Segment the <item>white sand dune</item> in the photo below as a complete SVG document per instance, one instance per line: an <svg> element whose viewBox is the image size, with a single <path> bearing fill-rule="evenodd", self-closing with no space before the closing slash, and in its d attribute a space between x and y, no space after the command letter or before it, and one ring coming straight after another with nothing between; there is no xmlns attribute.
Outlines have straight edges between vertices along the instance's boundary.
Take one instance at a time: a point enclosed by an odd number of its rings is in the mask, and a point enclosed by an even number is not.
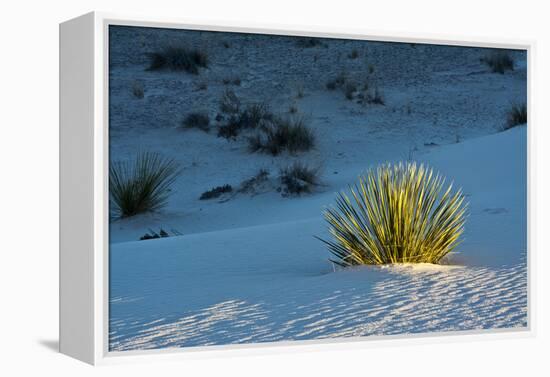
<svg viewBox="0 0 550 377"><path fill-rule="evenodd" d="M110 338L112 351L123 350L341 337L523 327L527 326L526 214L526 127L520 127L505 132L442 147L423 155L421 159L453 178L464 189L470 203L470 212L463 246L442 265L404 265L380 267L361 267L334 271L328 260L328 252L314 236L327 236L320 210L317 216L299 220L195 234L150 241L117 243L111 246L111 275ZM304 208L294 203L295 211L308 213L330 203L334 194L328 192L313 196L304 202Z"/></svg>

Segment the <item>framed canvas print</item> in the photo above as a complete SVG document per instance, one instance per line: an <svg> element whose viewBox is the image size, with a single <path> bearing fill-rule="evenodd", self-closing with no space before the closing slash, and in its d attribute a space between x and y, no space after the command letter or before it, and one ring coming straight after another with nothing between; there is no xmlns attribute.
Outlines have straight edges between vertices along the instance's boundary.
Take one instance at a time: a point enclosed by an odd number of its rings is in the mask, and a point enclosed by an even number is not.
<svg viewBox="0 0 550 377"><path fill-rule="evenodd" d="M60 168L61 174L60 351L89 363L170 353L179 356L194 351L248 350L260 346L297 346L440 335L488 336L492 333L527 333L531 330L528 232L529 196L528 141L533 129L528 117L531 43L477 40L469 41L324 30L253 29L237 25L197 25L176 21L91 13L60 24Z"/></svg>

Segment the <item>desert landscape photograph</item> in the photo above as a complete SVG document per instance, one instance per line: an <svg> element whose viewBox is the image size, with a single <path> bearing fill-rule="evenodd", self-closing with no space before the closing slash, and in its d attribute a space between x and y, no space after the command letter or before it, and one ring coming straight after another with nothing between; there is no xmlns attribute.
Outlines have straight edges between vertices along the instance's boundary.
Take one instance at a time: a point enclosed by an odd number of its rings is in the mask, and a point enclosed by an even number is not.
<svg viewBox="0 0 550 377"><path fill-rule="evenodd" d="M344 340L359 337L526 329L528 325L527 248L527 58L526 50L283 35L275 35L110 25L109 30L109 351L122 351L330 339Z"/></svg>

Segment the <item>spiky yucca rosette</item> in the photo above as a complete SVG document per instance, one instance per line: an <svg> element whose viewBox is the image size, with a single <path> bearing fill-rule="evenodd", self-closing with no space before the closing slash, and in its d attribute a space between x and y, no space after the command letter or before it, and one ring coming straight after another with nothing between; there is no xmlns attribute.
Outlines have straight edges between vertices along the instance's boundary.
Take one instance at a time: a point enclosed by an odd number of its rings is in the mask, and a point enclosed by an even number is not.
<svg viewBox="0 0 550 377"><path fill-rule="evenodd" d="M419 263L437 263L445 256L456 248L464 231L465 218L467 205L460 189L453 192L452 183L445 188L445 179L428 167L407 162L408 163L386 164L370 170L359 178L359 183L349 189L349 194L343 193L338 194L335 207L325 209L324 216L329 225L329 231L334 239L330 241L322 240L336 258L331 261L343 267L366 264Z"/></svg>
<svg viewBox="0 0 550 377"><path fill-rule="evenodd" d="M139 153L134 162L114 162L110 165L109 176L110 204L113 210L120 217L130 217L141 213L159 210L165 205L170 193L170 188L181 172L179 165L175 160L163 157L156 152Z"/></svg>

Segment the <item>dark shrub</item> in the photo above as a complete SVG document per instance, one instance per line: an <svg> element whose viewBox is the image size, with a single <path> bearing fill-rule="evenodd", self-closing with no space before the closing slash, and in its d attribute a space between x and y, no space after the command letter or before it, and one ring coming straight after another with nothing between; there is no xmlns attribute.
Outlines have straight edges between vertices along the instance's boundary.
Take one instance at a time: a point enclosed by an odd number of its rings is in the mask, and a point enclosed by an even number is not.
<svg viewBox="0 0 550 377"><path fill-rule="evenodd" d="M226 138L236 138L242 129L255 129L261 126L264 128L266 127L265 123L270 122L275 118L266 104L251 104L243 111L230 117L227 123L219 128L218 136Z"/></svg>
<svg viewBox="0 0 550 377"><path fill-rule="evenodd" d="M255 152L262 151L266 148L266 144L265 135L259 132L254 135L247 138L248 142L248 148L249 152L253 153Z"/></svg>
<svg viewBox="0 0 550 377"><path fill-rule="evenodd" d="M225 85L229 85L231 84L236 86L240 86L241 84L241 79L238 77L226 77L222 79L222 83Z"/></svg>
<svg viewBox="0 0 550 377"><path fill-rule="evenodd" d="M309 167L305 164L298 162L296 162L291 165L280 170L280 180L283 187L283 195L299 195L303 193L309 193L312 191L313 187L319 184L319 169Z"/></svg>
<svg viewBox="0 0 550 377"><path fill-rule="evenodd" d="M208 88L208 83L205 81L201 81L194 83L196 90L199 91L207 90Z"/></svg>
<svg viewBox="0 0 550 377"><path fill-rule="evenodd" d="M186 116L181 125L185 128L197 128L205 132L209 132L210 119L207 113L195 112L196 113L191 113Z"/></svg>
<svg viewBox="0 0 550 377"><path fill-rule="evenodd" d="M346 99L351 100L352 100L354 95L357 90L357 85L353 82L349 82L345 84L344 88L344 92Z"/></svg>
<svg viewBox="0 0 550 377"><path fill-rule="evenodd" d="M147 240L154 239L171 237L171 235L166 231L162 228L161 227L158 233L151 229L149 229L149 232L140 237L140 240ZM174 234L177 235L179 234Z"/></svg>
<svg viewBox="0 0 550 377"><path fill-rule="evenodd" d="M305 94L304 87L302 84L298 84L296 88L296 98L299 99L303 98Z"/></svg>
<svg viewBox="0 0 550 377"><path fill-rule="evenodd" d="M242 193L255 193L258 186L268 181L269 173L266 169L261 169L256 175L242 182L240 187L238 191Z"/></svg>
<svg viewBox="0 0 550 377"><path fill-rule="evenodd" d="M326 88L329 90L335 90L337 86L336 82L335 80L331 80L326 83Z"/></svg>
<svg viewBox="0 0 550 377"><path fill-rule="evenodd" d="M255 129L262 125L262 122L266 122L274 120L274 116L267 105L262 103L249 105L240 115L241 128Z"/></svg>
<svg viewBox="0 0 550 377"><path fill-rule="evenodd" d="M181 47L168 47L161 51L148 54L150 60L150 64L147 70L157 70L166 69L176 71L185 71L194 74L199 74L199 67L206 68L208 65L208 58L205 52L195 49L189 49Z"/></svg>
<svg viewBox="0 0 550 377"><path fill-rule="evenodd" d="M312 48L317 46L321 46L322 44L321 40L319 38L307 37L298 37L296 40L296 45L297 47L306 48Z"/></svg>
<svg viewBox="0 0 550 377"><path fill-rule="evenodd" d="M222 195L222 194L232 192L232 186L228 184L225 185L216 187L210 190L203 193L202 194L199 199L202 200L207 200L211 199L216 198Z"/></svg>
<svg viewBox="0 0 550 377"><path fill-rule="evenodd" d="M481 61L488 65L494 73L498 73L503 74L508 70L514 70L514 63L513 59L507 51L503 50L497 50L491 52L481 59Z"/></svg>
<svg viewBox="0 0 550 377"><path fill-rule="evenodd" d="M235 114L239 113L241 104L239 99L236 95L234 91L227 89L224 93L221 100L220 105L220 110L224 113L231 114Z"/></svg>
<svg viewBox="0 0 550 377"><path fill-rule="evenodd" d="M507 115L507 120L506 125L502 128L505 130L521 125L522 125L527 123L527 106L524 102L523 104L513 104Z"/></svg>
<svg viewBox="0 0 550 377"><path fill-rule="evenodd" d="M227 123L219 127L217 136L222 137L228 139L235 139L238 135L241 128L239 118L238 116L232 115L227 122Z"/></svg>
<svg viewBox="0 0 550 377"><path fill-rule="evenodd" d="M132 84L132 92L135 97L139 99L143 99L144 97L144 89L143 84L139 81L134 81Z"/></svg>
<svg viewBox="0 0 550 377"><path fill-rule="evenodd" d="M136 159L133 163L123 162L115 162L111 164L109 171L109 178L110 200L117 215L122 218L136 215L140 213L154 211L160 209L165 205L170 193L170 188L180 173L179 165L172 159L164 158L155 153L143 153L138 155Z"/></svg>
<svg viewBox="0 0 550 377"><path fill-rule="evenodd" d="M288 118L276 118L270 127L253 136L248 139L249 147L249 151L253 152L260 151L271 154L275 156L286 150L291 153L306 151L310 150L315 145L315 138L313 132L307 127L303 118L294 119Z"/></svg>
<svg viewBox="0 0 550 377"><path fill-rule="evenodd" d="M381 91L378 87L373 87L375 88L371 88L367 89L363 95L362 102L368 104L372 104L385 105L385 102L384 97Z"/></svg>
<svg viewBox="0 0 550 377"><path fill-rule="evenodd" d="M340 74L333 79L328 81L326 85L327 89L330 90L334 90L338 88L342 88L346 82L347 80L347 75L345 72L341 72Z"/></svg>

